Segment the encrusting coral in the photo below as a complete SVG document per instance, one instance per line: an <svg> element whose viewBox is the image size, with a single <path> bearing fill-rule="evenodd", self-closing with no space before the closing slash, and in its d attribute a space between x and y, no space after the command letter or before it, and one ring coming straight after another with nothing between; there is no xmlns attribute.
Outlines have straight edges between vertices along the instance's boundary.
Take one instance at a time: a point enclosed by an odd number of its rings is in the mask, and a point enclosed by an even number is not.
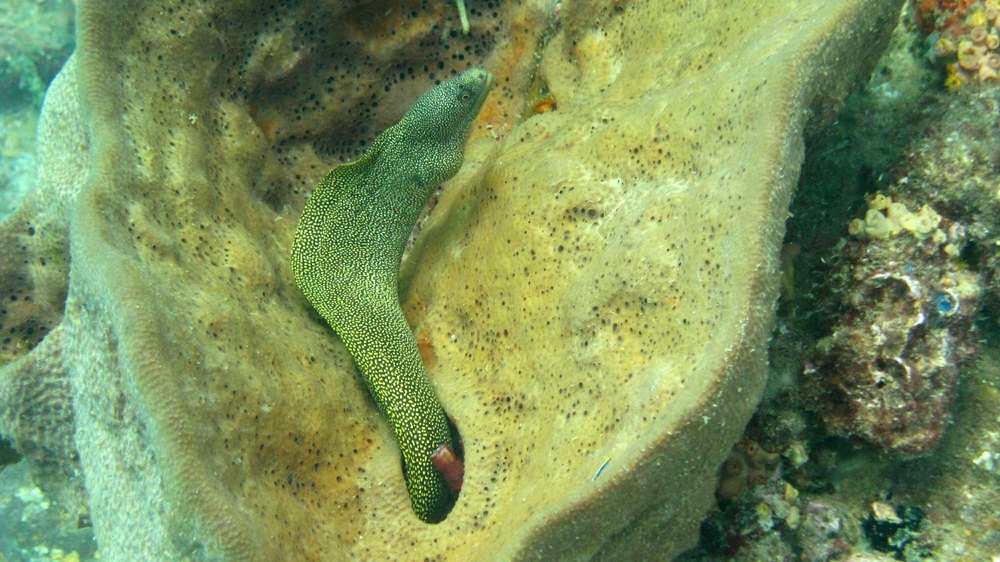
<svg viewBox="0 0 1000 562"><path fill-rule="evenodd" d="M920 241L933 235L936 242L948 241L947 235L938 228L942 217L927 205L922 206L918 212L911 211L904 203L896 202L882 194L876 194L869 202L867 211L864 219L853 219L849 225L848 232L853 236L882 239L890 238L905 230ZM957 240L944 247L944 251L954 255L958 253Z"/></svg>
<svg viewBox="0 0 1000 562"><path fill-rule="evenodd" d="M995 84L999 82L1000 58L1000 0L975 1L965 0L913 0L913 18L920 30L927 34L932 45L929 55L944 66L946 71L945 85L950 91L972 82Z"/></svg>
<svg viewBox="0 0 1000 562"><path fill-rule="evenodd" d="M547 1L469 7L470 34L464 36L451 3L120 3L80 1L76 76L86 134L64 140L87 159L64 177L83 186L61 221L40 194L3 226L3 236L25 237L34 223L58 225L33 235L69 243L67 296L58 328L4 351L12 362L0 369L0 431L20 443L28 433L18 392L42 375L34 366L61 365L73 416L50 416L73 441L103 559L438 559L669 558L690 544L712 497L716 471L760 398L777 284L778 247L802 152L802 132L810 116L829 117L855 77L865 72L894 23L899 1L800 2L792 13L781 0L759 0L734 20L730 4L563 2L557 15ZM465 165L445 190L403 267L400 295L442 403L463 431L466 471L462 497L444 522L430 527L414 516L402 485L398 451L356 376L349 357L293 286L287 258L304 195L331 166L357 157L377 133L396 121L418 93L477 63L497 75L496 95L473 128ZM4 287L32 297L22 316L57 319L25 279L41 255L25 244L20 261L5 263ZM551 111L522 115L536 71L557 103Z"/></svg>
<svg viewBox="0 0 1000 562"><path fill-rule="evenodd" d="M805 379L813 407L835 433L860 437L901 456L924 454L934 449L948 426L960 371L978 349L979 337L973 325L981 306L1000 295L998 248L999 217L995 211L1000 194L995 186L1000 136L993 117L1000 107L1000 91L993 87L944 95L933 108L935 117L905 149L906 158L885 173L896 178L886 193L871 196L866 213L848 224L848 233L826 285L837 317L809 365Z"/></svg>
<svg viewBox="0 0 1000 562"><path fill-rule="evenodd" d="M870 201L864 219L853 219L848 228L853 237L842 250L843 262L831 275L830 285L841 288L838 297L842 311L829 336L817 343L817 351L803 377L812 408L819 411L831 433L861 437L897 454L917 455L934 449L946 424L959 367L972 356L978 344L972 327L984 287L979 273L969 270L959 258L967 237L963 224L943 218L926 203L916 213L905 202L877 193ZM905 186L895 191L906 194Z"/></svg>

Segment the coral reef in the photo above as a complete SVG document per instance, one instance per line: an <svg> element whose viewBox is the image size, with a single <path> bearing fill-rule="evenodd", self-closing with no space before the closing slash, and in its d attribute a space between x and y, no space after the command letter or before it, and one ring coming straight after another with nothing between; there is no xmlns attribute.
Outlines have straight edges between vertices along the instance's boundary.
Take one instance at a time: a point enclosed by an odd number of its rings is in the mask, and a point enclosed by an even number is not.
<svg viewBox="0 0 1000 562"><path fill-rule="evenodd" d="M85 515L81 517L63 510L57 500L38 487L23 463L0 470L0 528L4 531L0 536L0 560L7 562L79 562L99 559L92 531Z"/></svg>
<svg viewBox="0 0 1000 562"><path fill-rule="evenodd" d="M68 57L73 47L73 32L72 25L73 3L68 0L11 0L0 3L0 220L10 214L35 185L35 163L34 152L37 117L45 89Z"/></svg>
<svg viewBox="0 0 1000 562"><path fill-rule="evenodd" d="M23 104L31 104L37 111L47 86L73 50L73 2L69 0L7 0L0 7L0 99L4 102L0 107L7 108Z"/></svg>
<svg viewBox="0 0 1000 562"><path fill-rule="evenodd" d="M891 197L875 196L869 200L867 213L849 222L850 240L826 254L828 265L815 274L827 275L833 268L847 285L829 284L822 292L832 298L825 309L844 318L839 338L844 352L874 351L877 344L873 335L865 333L859 317L867 315L873 327L902 334L902 325L909 321L921 341L909 354L927 365L937 362L943 369L931 368L926 388L915 394L886 393L872 386L844 404L839 399L884 378L860 375L853 384L843 385L843 372L829 356L832 339L825 339L820 361L808 359L810 374L822 362L838 381L829 388L831 395L815 394L817 408L844 433L851 433L851 409L867 420L855 428L860 435L884 434L874 440L893 449L908 430L883 432L894 424L903 426L912 421L911 431L916 446L902 444L899 450L910 454L929 450L946 420L922 421L919 411L944 418L960 364L974 350L976 336L968 331L980 300L981 286L987 285L995 301L997 293L997 230L1000 218L994 211L997 199L995 181L1000 142L1000 133L996 126L998 94L995 88L947 96L925 107L923 121L897 163L882 172L894 182L886 187ZM862 288L876 289L873 283L882 285L882 294L890 283L909 295L914 290L921 291L920 310L882 310L896 316L897 326L881 325ZM868 357L890 367L901 357L889 346ZM828 383L821 376L810 377L812 391ZM937 348L924 347L928 337L940 337ZM888 277L879 278L875 262L881 262ZM842 357L846 366L860 367L855 358ZM842 261L863 258L853 269ZM915 407L894 413L890 405ZM875 403L891 396L895 398L882 407ZM914 401L920 392L932 402ZM836 399L836 407L822 402L831 397ZM848 351L851 333L856 350ZM847 311L838 310L839 302L847 305ZM853 332L845 331L853 321ZM918 322L924 313L927 322Z"/></svg>
<svg viewBox="0 0 1000 562"><path fill-rule="evenodd" d="M998 295L998 234L1000 216L994 211L998 197L995 180L1000 153L1000 133L996 125L1000 96L995 88L949 96L935 104L933 118L907 148L907 156L885 173L896 180L886 188L890 196L874 195L863 218L854 218L847 228L852 236L829 263L837 263L829 292L835 304L829 306L844 320L820 343L819 355L809 360L807 383L815 405L837 433L861 435L885 447L908 455L930 451L947 423L947 414L959 370L976 348L977 336L970 331L985 286L996 303ZM906 391L898 384L905 379L916 386Z"/></svg>
<svg viewBox="0 0 1000 562"><path fill-rule="evenodd" d="M753 544L750 550L739 549L741 559L752 560L757 558L755 551L759 552L762 547L766 549L772 548L783 533L793 533L799 528L801 517L797 490L782 480L774 478L756 486L753 491L742 496L724 514L726 542L731 548ZM773 536L775 540L766 540L767 536Z"/></svg>
<svg viewBox="0 0 1000 562"><path fill-rule="evenodd" d="M779 455L765 449L752 439L744 438L738 442L720 468L719 480L716 492L717 498L721 501L729 501L738 497L750 488L768 481L775 471Z"/></svg>
<svg viewBox="0 0 1000 562"><path fill-rule="evenodd" d="M817 355L809 360L806 385L814 405L837 434L860 435L888 449L910 455L931 451L948 421L949 407L960 369L976 350L978 336L970 330L981 304L984 289L988 289L992 302L997 302L1000 265L997 248L1000 217L997 213L996 162L1000 161L1000 133L995 124L1000 95L993 89L947 97L937 106L938 117L909 148L908 155L891 173L897 180L887 188L889 196L875 194L870 200L864 217L851 220L848 230L853 235L838 251L829 293L841 319L829 336L820 341Z"/></svg>
<svg viewBox="0 0 1000 562"><path fill-rule="evenodd" d="M988 560L1000 551L1000 516L996 508L1000 499L1000 471L985 458L993 458L1000 449L1000 431L997 426L1000 415L1000 381L996 376L1000 369L1000 346L988 342L974 364L963 374L964 382L959 386L953 423L934 456L904 463L894 476L895 483L892 487L892 507L920 508L927 514L919 528L919 540L910 543L912 548L930 552L935 559L952 560ZM996 341L995 332L988 335L991 341Z"/></svg>
<svg viewBox="0 0 1000 562"><path fill-rule="evenodd" d="M841 265L831 272L831 285L842 291L836 307L842 311L829 336L819 340L812 363L804 372L804 390L832 433L862 437L888 450L910 456L932 451L945 427L959 367L974 354L978 342L972 327L982 293L982 280L958 258L966 238L964 225L943 218L927 204L915 211L902 202L877 193L870 201L864 219L855 219L848 228L855 237L843 244ZM894 192L906 191L897 186Z"/></svg>
<svg viewBox="0 0 1000 562"><path fill-rule="evenodd" d="M680 561L713 560L725 555L726 559L749 561L766 560L797 560L805 562L824 562L841 558L844 554L861 549L858 525L849 520L849 515L822 496L804 500L798 490L779 476L781 471L775 470L769 478L757 482L743 494L723 504L720 510L712 513L702 526L702 551L692 551L681 557Z"/></svg>
<svg viewBox="0 0 1000 562"><path fill-rule="evenodd" d="M996 84L1000 70L1000 2L996 0L975 1L967 0L911 0L913 17L918 28L927 35L929 45L928 56L946 69L945 85L950 91L972 82Z"/></svg>
<svg viewBox="0 0 1000 562"><path fill-rule="evenodd" d="M668 558L691 544L714 489L716 472L760 398L777 287L780 239L802 152L802 133L813 117L829 117L887 39L899 1L801 2L793 14L778 0L760 0L739 19L724 4L563 2L555 30L548 1L469 6L470 34L463 36L451 3L193 4L189 2L119 3L79 1L76 86L81 110L54 142L64 159L39 168L54 180L1 225L17 256L4 256L3 292L17 295L12 342L0 374L0 431L42 461L80 470L102 559L437 559ZM467 467L461 499L444 523L427 527L410 511L392 441L356 378L349 356L292 287L287 263L292 231L307 192L331 165L354 157L430 84L481 62L499 78L467 149L467 166L449 183L403 267L404 310L426 355L435 357L429 375L463 435ZM536 71L558 106L522 116ZM72 409L37 408L24 391L53 379L45 406L69 400ZM777 528L793 514L776 489L765 501ZM50 111L66 111L69 99L50 96ZM63 437L70 434L76 457L66 458Z"/></svg>
<svg viewBox="0 0 1000 562"><path fill-rule="evenodd" d="M807 503L802 510L801 522L797 530L796 539L800 548L799 559L804 562L823 562L837 558L851 549L852 541L848 536L847 525L844 515L832 505L818 500L814 500Z"/></svg>
<svg viewBox="0 0 1000 562"><path fill-rule="evenodd" d="M874 550L893 554L897 559L910 560L908 559L930 558L929 546L921 541L921 527L926 515L922 509L915 507L894 506L882 501L876 501L871 503L871 513L863 520L862 528L867 539Z"/></svg>
<svg viewBox="0 0 1000 562"><path fill-rule="evenodd" d="M1000 90L989 89L982 91L967 91L947 98L937 109L939 117L912 146L908 158L894 174L907 192L919 194L922 200L964 226L967 242L962 259L969 267L983 275L992 303L1000 303L1000 214L996 210L1000 195L996 180L1000 165L1000 129L997 125L1000 112Z"/></svg>
<svg viewBox="0 0 1000 562"><path fill-rule="evenodd" d="M720 506L704 524L700 547L681 560L822 558L827 555L856 562L882 562L901 559L989 560L1000 551L1000 530L995 507L1000 498L1000 452L997 325L997 205L996 176L1000 153L996 88L971 88L945 93L923 60L922 40L903 21L866 88L848 100L844 112L811 140L783 254L786 287L770 352L770 373L763 403L744 432L743 442L754 440L765 450L783 453L766 483L733 479L734 474L747 474L743 453L736 451L720 468ZM886 301L844 303L863 283L873 261L888 264L894 252L899 263L892 268L913 280L914 272L934 273L918 281L923 289L955 276L991 289L983 299L975 292L971 304L980 307L975 330L941 331L963 302L946 293L911 304L929 309L923 324L910 333L917 343L929 333L956 339L962 358L975 346L980 354L945 372L937 394L947 430L940 436L920 419L911 430L935 443L924 455L891 454L863 439L831 437L823 420L805 409L824 410L824 380L817 369L832 373L837 365L817 362L816 341L830 345L834 326L844 329L863 320L882 329L883 320L866 308L886 305ZM754 511L755 501L780 486L772 478L780 478L798 490L799 527L794 532L779 525L776 531L743 535L738 532L763 515ZM874 350L875 333L856 330L858 349ZM910 407L927 408L896 391L888 396ZM905 438L904 417L890 435ZM909 285L898 280L899 296L909 298ZM879 395L871 388L868 404L878 406ZM918 345L914 356L926 365L927 359ZM898 321L914 315L890 311ZM885 287L872 295L884 297Z"/></svg>

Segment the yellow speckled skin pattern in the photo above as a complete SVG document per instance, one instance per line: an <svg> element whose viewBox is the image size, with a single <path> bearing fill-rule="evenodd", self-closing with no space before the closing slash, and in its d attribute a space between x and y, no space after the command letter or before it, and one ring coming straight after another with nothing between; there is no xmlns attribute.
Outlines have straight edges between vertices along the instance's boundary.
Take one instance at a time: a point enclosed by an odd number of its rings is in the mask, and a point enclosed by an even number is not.
<svg viewBox="0 0 1000 562"><path fill-rule="evenodd" d="M446 516L454 500L448 484L432 465L430 455L443 443L458 451L452 438L450 424L430 384L413 335L400 308L397 286L400 263L409 234L435 188L456 173L463 162L465 141L492 85L492 74L482 69L471 69L437 86L420 97L399 123L385 130L359 160L336 167L319 183L303 210L292 248L292 269L295 281L310 302L346 344L375 403L391 427L401 448L405 481L415 513L425 522L439 522Z"/></svg>

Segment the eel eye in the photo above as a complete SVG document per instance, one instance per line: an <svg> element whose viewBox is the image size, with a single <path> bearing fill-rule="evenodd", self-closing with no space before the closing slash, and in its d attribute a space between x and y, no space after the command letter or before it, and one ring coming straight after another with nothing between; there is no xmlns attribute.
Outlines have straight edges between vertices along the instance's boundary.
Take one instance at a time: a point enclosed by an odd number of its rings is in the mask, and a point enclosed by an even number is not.
<svg viewBox="0 0 1000 562"><path fill-rule="evenodd" d="M471 91L464 89L460 92L459 96L459 100L462 101L467 101L471 99L472 95Z"/></svg>

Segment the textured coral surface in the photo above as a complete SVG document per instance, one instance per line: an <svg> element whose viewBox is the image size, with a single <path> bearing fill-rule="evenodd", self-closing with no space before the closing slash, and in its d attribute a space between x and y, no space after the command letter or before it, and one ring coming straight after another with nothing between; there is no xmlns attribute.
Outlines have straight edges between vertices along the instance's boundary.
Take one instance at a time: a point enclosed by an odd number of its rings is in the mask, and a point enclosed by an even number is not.
<svg viewBox="0 0 1000 562"><path fill-rule="evenodd" d="M924 38L911 26L912 14L904 11L889 46L866 85L848 99L834 121L809 135L800 185L792 204L783 256L783 292L771 344L768 386L762 403L719 473L718 506L704 522L699 546L677 559L687 562L777 560L991 560L1000 549L1000 526L997 519L998 433L997 299L985 289L997 279L997 196L999 90L983 86L947 92L923 53Z"/></svg>
<svg viewBox="0 0 1000 562"><path fill-rule="evenodd" d="M21 331L30 321L51 331L52 299L65 286L37 267L41 252L25 241L18 261L5 262L4 290L19 291L18 344L3 351L14 362L0 370L0 430L20 444L39 444L40 461L77 463L58 436L72 434L103 558L364 559L667 558L691 543L713 492L715 472L760 397L776 282L778 247L802 152L801 132L810 116L829 116L850 83L882 46L899 3L871 0L789 2L761 0L753 3L563 2L557 18L546 2L470 4L472 34L462 37L451 3L212 4L80 2L76 81L83 111L70 114L52 185L3 225L5 237L56 241L50 249L70 276L61 324L42 341ZM470 145L466 168L450 183L404 266L405 304L439 395L464 436L467 468L464 490L448 520L433 527L419 522L409 508L393 440L360 386L344 348L316 317L289 279L288 253L295 222L309 188L333 165L352 158L429 85L475 63L496 73L498 85ZM52 376L62 379L54 394L72 409L28 408L22 390ZM527 112L539 81L556 102L556 111ZM60 112L73 107L71 90L50 102Z"/></svg>
<svg viewBox="0 0 1000 562"><path fill-rule="evenodd" d="M983 289L980 276L958 259L959 249L966 241L962 224L942 218L926 205L917 214L898 201L887 203L902 225L896 234L864 241L850 240L843 250L843 263L830 274L831 284L841 288L840 303L841 314L829 335L817 343L816 363L804 372L804 385L815 409L821 413L830 433L862 437L890 451L907 455L925 454L936 446L946 423L960 366L973 355L977 342L971 331ZM876 194L865 217L875 223L893 220L873 208L890 199Z"/></svg>
<svg viewBox="0 0 1000 562"><path fill-rule="evenodd" d="M999 82L1000 58L1000 0L975 1L971 0L911 0L913 19L919 29L928 35L930 46L928 56L944 66L947 75L944 84L950 91L971 83L995 85Z"/></svg>

